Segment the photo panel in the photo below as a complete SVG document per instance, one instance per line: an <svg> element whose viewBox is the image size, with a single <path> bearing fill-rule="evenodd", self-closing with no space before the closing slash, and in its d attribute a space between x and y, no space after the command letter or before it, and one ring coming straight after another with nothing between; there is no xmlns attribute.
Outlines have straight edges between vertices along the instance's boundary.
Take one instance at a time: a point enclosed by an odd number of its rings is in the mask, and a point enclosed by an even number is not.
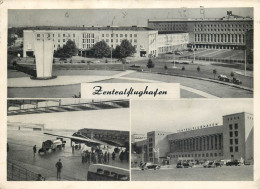
<svg viewBox="0 0 260 189"><path fill-rule="evenodd" d="M254 22L253 7L234 7L206 8L202 6L197 8L145 9L21 9L8 9L8 75L7 83L8 98L64 98L81 97L81 83L157 83L161 82L172 83L180 83L181 91L181 98L253 98L253 39Z"/></svg>
<svg viewBox="0 0 260 189"><path fill-rule="evenodd" d="M20 99L18 100L8 100L7 123L7 181L130 181L130 176L129 151L130 113L128 100L96 100L74 99Z"/></svg>
<svg viewBox="0 0 260 189"><path fill-rule="evenodd" d="M231 99L213 100L187 99L185 100L164 100L152 101L148 100L138 101L131 101L131 180L134 181L253 181L254 177L254 124L253 103L253 99Z"/></svg>

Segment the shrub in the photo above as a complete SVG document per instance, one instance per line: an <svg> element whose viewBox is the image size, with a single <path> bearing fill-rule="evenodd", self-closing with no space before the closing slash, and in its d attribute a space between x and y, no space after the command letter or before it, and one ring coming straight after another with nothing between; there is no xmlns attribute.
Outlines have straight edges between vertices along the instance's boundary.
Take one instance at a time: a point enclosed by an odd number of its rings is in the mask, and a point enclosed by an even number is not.
<svg viewBox="0 0 260 189"><path fill-rule="evenodd" d="M183 72L185 70L185 66L183 66L182 68Z"/></svg>

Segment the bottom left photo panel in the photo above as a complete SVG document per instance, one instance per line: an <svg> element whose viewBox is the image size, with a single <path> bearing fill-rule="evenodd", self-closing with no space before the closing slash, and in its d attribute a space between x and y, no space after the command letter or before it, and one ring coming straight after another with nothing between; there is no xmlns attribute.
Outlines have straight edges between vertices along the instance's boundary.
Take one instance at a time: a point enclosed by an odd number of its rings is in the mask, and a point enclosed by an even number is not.
<svg viewBox="0 0 260 189"><path fill-rule="evenodd" d="M77 99L30 99L8 100L7 123L7 181L130 181L129 166L129 148L130 112L129 108L130 104L128 100L93 100Z"/></svg>

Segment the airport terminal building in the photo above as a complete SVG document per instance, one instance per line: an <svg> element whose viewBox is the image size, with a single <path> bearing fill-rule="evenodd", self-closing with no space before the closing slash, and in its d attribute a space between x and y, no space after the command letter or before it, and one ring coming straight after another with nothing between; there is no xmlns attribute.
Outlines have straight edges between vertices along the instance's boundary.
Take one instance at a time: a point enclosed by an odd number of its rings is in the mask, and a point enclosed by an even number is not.
<svg viewBox="0 0 260 189"><path fill-rule="evenodd" d="M244 49L245 44L246 40L247 32L253 29L253 19L249 17L242 17L237 15L233 15L231 11L227 11L227 16L220 18L191 18L169 19L148 19L148 27L159 31L160 32L181 32L188 33L189 37L190 45L197 48L223 49Z"/></svg>
<svg viewBox="0 0 260 189"><path fill-rule="evenodd" d="M102 27L88 27L82 26L84 27L41 27L27 28L24 32L24 36L23 57L33 56L35 51L35 45L34 41L40 40L44 38L53 41L53 49L56 50L66 44L67 41L70 40L74 41L76 45L79 50L79 55L84 56L88 53L86 52L91 49L94 45L96 43L103 40L112 48L115 48L116 46L121 44L122 40L126 39L136 48L136 52L135 56L146 56L151 55L155 57L160 53L164 53L176 49L182 50L180 49L186 48L189 41L188 33L179 32L165 33L161 33L154 29L146 27L139 27L135 26L123 27L110 26Z"/></svg>
<svg viewBox="0 0 260 189"><path fill-rule="evenodd" d="M195 162L203 162L207 160L241 160L242 157L244 160L253 161L254 156L253 149L253 115L248 113L242 112L223 116L223 125L220 126L215 123L181 130L175 133L171 133L155 131L149 132L147 134L147 140L139 141L131 144L136 150L135 161L152 162L161 162L166 159L170 164L174 164L181 160Z"/></svg>

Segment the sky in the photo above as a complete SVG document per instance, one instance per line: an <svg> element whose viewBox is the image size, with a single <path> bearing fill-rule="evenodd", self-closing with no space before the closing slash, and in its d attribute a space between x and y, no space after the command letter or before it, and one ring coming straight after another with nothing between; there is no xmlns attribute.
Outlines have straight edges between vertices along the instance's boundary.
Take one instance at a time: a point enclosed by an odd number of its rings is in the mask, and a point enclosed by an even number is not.
<svg viewBox="0 0 260 189"><path fill-rule="evenodd" d="M60 129L77 130L85 128L92 128L99 129L129 131L130 129L130 125L129 108L119 108L117 109L108 109L100 110L84 111L66 112L54 113L32 114L22 115L8 116L8 121L13 122L32 123L45 124L45 129Z"/></svg>
<svg viewBox="0 0 260 189"><path fill-rule="evenodd" d="M40 9L36 10L28 9L24 10L20 9L8 9L8 27L35 26L83 26L81 25L90 26L105 26L112 25L113 20L113 26L130 26L134 25L143 26L147 26L147 20L155 18L182 18L186 17L191 18L202 18L199 8L185 9L178 8L180 9L76 9ZM253 17L253 8L205 8L205 18L219 18L225 16L227 11L231 11L236 15Z"/></svg>
<svg viewBox="0 0 260 189"><path fill-rule="evenodd" d="M196 127L206 124L218 123L218 125L222 125L222 116L224 115L243 112L253 113L253 99L223 99L219 100L211 99L202 100L198 99L186 99L184 100L164 100L152 101L148 100L138 101L131 101L131 130L132 134L144 134L150 131L158 131L175 132L182 129Z"/></svg>

